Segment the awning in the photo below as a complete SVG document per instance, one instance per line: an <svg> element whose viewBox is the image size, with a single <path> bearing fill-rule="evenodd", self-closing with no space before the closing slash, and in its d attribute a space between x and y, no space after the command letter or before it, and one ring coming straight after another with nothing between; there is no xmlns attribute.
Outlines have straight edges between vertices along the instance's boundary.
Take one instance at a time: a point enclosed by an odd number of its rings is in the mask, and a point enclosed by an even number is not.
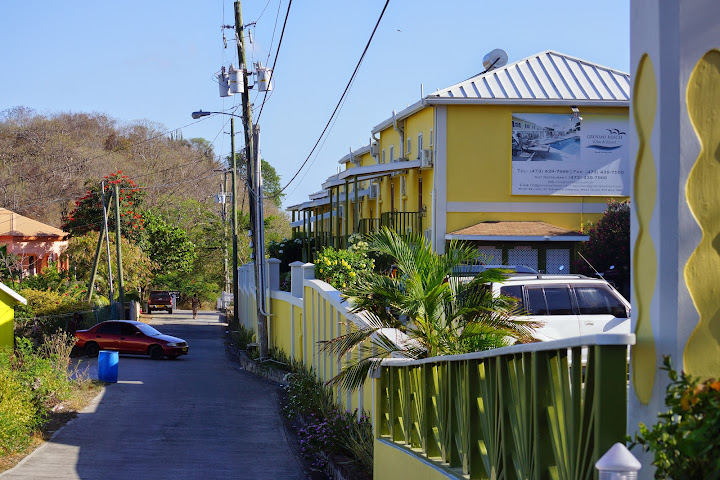
<svg viewBox="0 0 720 480"><path fill-rule="evenodd" d="M568 230L542 221L487 221L449 233L445 235L446 240L487 241L510 241L543 242L551 241L558 242L575 242L588 241L590 237L579 232Z"/></svg>

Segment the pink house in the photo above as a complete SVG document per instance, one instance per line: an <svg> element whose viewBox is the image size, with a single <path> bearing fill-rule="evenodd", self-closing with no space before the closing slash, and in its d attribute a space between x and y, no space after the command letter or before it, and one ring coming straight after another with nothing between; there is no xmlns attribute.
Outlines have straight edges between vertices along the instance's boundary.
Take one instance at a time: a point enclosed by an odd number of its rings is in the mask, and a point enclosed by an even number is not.
<svg viewBox="0 0 720 480"><path fill-rule="evenodd" d="M6 209L0 207L0 245L6 245L8 254L16 255L21 259L24 275L34 275L42 271L51 262L60 261L60 255L67 249L69 233L23 216ZM68 260L64 259L59 265L60 270L66 270L70 267Z"/></svg>

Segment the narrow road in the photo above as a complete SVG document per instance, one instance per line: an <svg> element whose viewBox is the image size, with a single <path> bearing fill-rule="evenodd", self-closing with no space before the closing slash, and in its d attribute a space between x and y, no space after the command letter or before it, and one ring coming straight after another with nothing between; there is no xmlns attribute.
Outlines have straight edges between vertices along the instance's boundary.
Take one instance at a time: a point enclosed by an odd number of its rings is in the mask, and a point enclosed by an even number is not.
<svg viewBox="0 0 720 480"><path fill-rule="evenodd" d="M162 332L183 338L190 344L189 354L178 359L154 361L147 357L120 355L118 383L109 385L99 400L62 429L49 441L0 478L9 479L305 479L301 467L289 447L277 409L276 388L246 372L239 371L226 360L223 335L225 328L215 312L200 312L196 321L189 311L177 311L171 315L161 313L153 314L150 324ZM97 360L82 357L79 364L89 366L91 375L97 375Z"/></svg>

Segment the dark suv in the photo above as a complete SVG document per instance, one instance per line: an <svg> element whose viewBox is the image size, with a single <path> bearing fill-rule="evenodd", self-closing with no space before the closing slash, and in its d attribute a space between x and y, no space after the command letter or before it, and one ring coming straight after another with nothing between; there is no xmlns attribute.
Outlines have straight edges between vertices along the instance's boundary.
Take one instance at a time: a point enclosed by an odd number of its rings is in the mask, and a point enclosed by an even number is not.
<svg viewBox="0 0 720 480"><path fill-rule="evenodd" d="M172 299L168 291L151 291L148 302L148 313L152 313L153 310L164 310L171 314L173 310L172 305Z"/></svg>

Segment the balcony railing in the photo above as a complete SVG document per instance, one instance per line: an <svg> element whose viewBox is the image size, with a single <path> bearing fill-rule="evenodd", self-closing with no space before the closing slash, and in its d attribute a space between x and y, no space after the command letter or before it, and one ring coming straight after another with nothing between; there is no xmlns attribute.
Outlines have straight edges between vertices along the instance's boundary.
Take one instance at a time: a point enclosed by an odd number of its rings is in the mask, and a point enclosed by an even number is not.
<svg viewBox="0 0 720 480"><path fill-rule="evenodd" d="M375 232L380 229L380 219L374 218L364 219L359 220L358 229L358 233L363 234L367 234Z"/></svg>
<svg viewBox="0 0 720 480"><path fill-rule="evenodd" d="M424 212L387 212L381 214L380 221L380 227L387 227L393 230L401 236L412 235L419 235L423 233L422 222Z"/></svg>

